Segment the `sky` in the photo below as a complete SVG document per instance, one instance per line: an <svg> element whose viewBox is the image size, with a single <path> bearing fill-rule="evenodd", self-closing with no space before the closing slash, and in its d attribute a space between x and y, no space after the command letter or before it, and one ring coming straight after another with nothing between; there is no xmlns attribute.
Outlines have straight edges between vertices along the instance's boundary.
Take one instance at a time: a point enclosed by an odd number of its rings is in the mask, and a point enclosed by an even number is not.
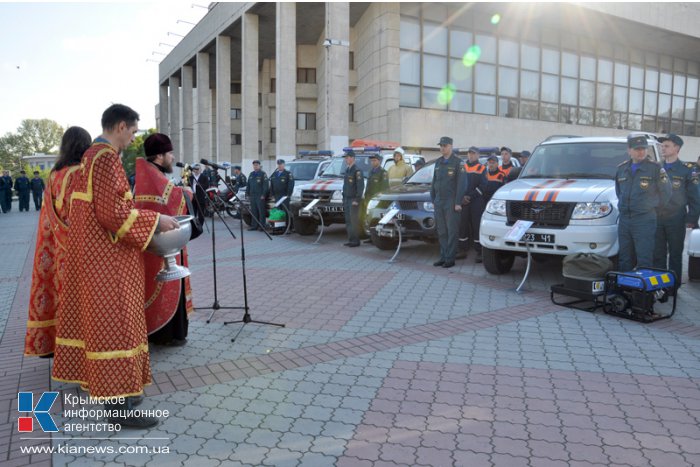
<svg viewBox="0 0 700 467"><path fill-rule="evenodd" d="M182 39L167 32L185 35L193 26L176 20L196 23L207 13L206 9L189 2L175 0L170 2L56 3L0 2L0 136L16 131L22 120L47 118L55 121L65 128L74 125L82 126L94 137L100 134L100 115L111 103L124 103L140 113L140 129L155 128L155 106L159 100L158 65L164 56L152 52L168 53L172 48L158 43L175 45ZM195 4L204 6L209 3L195 0Z"/></svg>

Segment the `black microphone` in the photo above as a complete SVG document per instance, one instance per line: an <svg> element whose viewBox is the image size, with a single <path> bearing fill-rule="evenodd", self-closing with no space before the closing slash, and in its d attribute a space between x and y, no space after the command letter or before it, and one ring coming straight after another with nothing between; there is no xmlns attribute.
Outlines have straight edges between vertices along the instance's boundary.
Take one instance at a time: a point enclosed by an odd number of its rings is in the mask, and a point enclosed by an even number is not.
<svg viewBox="0 0 700 467"><path fill-rule="evenodd" d="M181 162L177 162L175 165L178 167L183 168L190 168L190 166L186 163Z"/></svg>
<svg viewBox="0 0 700 467"><path fill-rule="evenodd" d="M218 165L217 163L211 162L206 159L201 159L200 162L201 163L205 165L209 166L217 170L225 170L227 169L222 166Z"/></svg>

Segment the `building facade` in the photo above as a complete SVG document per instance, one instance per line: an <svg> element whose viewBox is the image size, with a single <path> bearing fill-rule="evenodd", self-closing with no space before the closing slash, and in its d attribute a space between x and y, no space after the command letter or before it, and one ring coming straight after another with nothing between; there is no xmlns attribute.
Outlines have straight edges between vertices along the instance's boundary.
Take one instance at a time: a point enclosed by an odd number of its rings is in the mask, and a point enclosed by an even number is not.
<svg viewBox="0 0 700 467"><path fill-rule="evenodd" d="M160 102L156 109L158 129L170 135L181 161L209 158L219 162L243 163L246 172L253 159L261 159L268 170L278 156L291 156L303 149L330 149L338 151L356 137L395 141L431 156L441 135L453 136L456 146L508 146L516 150L531 150L549 135L625 135L631 131L680 134L686 142L680 157L693 162L700 153L700 127L698 108L700 68L700 3L551 3L212 3L207 14L159 65Z"/></svg>

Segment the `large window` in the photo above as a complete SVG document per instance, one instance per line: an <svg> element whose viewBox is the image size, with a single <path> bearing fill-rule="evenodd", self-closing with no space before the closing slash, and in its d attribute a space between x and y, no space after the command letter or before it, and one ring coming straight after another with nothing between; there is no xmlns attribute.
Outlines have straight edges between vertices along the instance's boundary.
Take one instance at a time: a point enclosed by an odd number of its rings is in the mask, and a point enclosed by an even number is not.
<svg viewBox="0 0 700 467"><path fill-rule="evenodd" d="M297 129L302 130L316 130L316 113L297 113Z"/></svg>
<svg viewBox="0 0 700 467"><path fill-rule="evenodd" d="M445 5L429 3L401 3L400 42L400 105L404 106L558 122L612 128L658 132L674 131L689 136L700 134L698 103L700 96L700 64L661 54L634 49L626 45L611 43L615 35L606 38L590 38L572 31L547 30L538 42L536 36L519 39L504 31L502 37L496 27L488 33L478 13L453 15Z"/></svg>
<svg viewBox="0 0 700 467"><path fill-rule="evenodd" d="M297 83L316 83L316 68L297 68Z"/></svg>

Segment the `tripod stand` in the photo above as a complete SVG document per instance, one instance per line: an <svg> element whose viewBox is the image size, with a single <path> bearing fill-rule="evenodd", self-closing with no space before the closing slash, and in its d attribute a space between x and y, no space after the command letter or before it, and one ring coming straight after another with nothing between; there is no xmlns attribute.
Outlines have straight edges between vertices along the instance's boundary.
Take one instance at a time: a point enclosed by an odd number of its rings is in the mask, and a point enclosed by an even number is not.
<svg viewBox="0 0 700 467"><path fill-rule="evenodd" d="M251 318L248 300L245 250L243 220L241 215L240 223L241 249L241 261L243 280L244 307L220 307L216 298L216 280L215 253L214 254L214 279L215 301L212 307L212 312L207 322L208 324L216 310L221 309L244 309L244 314L241 320L225 321L224 325L239 323L244 323L230 342L234 342L242 331L244 326L249 323L269 325L281 327L285 327L285 324L254 320ZM246 206L240 200L227 180L221 178L216 171L217 184L221 180L232 193L235 201L238 203L239 209L246 211L251 217L257 225L271 241L272 237L267 232L265 228ZM214 238L214 226L212 217L212 238Z"/></svg>

